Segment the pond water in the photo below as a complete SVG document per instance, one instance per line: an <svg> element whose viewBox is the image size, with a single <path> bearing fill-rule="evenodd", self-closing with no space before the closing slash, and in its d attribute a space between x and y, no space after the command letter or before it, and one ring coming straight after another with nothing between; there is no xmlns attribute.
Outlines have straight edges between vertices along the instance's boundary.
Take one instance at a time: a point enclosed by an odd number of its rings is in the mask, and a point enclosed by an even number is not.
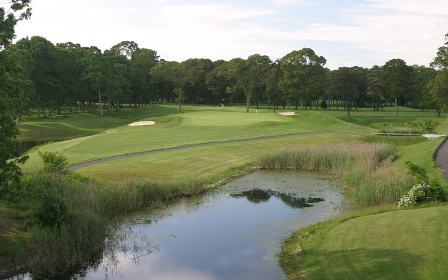
<svg viewBox="0 0 448 280"><path fill-rule="evenodd" d="M216 191L200 196L181 199L168 208L149 213L139 213L123 221L122 230L125 234L123 240L118 243L98 268L88 271L85 279L182 279L282 279L283 275L277 257L283 240L299 228L330 218L339 212L341 207L341 197L335 188L315 174L291 172L273 172L257 172L235 180ZM320 198L325 200L304 206L296 201L303 201L296 196L307 198Z"/></svg>
<svg viewBox="0 0 448 280"><path fill-rule="evenodd" d="M110 241L99 265L86 271L79 279L97 280L110 279L160 279L164 280L179 279L211 280L232 279L283 279L284 275L278 263L278 257L281 247L281 242L299 228L333 217L341 211L342 198L336 188L317 174L292 172L259 171L237 179L216 190L203 195L179 199L171 205L163 209L137 213L121 220L117 238Z"/></svg>

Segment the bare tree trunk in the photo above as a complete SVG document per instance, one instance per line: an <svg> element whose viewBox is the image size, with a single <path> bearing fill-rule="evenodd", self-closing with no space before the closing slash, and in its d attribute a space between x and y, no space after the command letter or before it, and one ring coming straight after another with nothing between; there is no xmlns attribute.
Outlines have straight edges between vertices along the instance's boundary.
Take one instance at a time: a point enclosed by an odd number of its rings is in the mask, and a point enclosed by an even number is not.
<svg viewBox="0 0 448 280"><path fill-rule="evenodd" d="M104 116L103 115L103 105L102 100L101 91L99 88L98 93L99 101L100 113L100 117Z"/></svg>
<svg viewBox="0 0 448 280"><path fill-rule="evenodd" d="M396 96L395 98L395 106L396 116L398 116L398 100Z"/></svg>

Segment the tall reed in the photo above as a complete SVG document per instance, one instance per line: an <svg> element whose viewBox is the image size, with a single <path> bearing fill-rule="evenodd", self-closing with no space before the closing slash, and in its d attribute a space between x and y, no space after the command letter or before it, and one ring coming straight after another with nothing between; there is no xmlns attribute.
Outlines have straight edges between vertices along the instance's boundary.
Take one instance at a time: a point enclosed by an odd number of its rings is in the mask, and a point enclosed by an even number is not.
<svg viewBox="0 0 448 280"><path fill-rule="evenodd" d="M394 146L383 144L371 144L351 143L349 144L327 145L314 146L298 150L286 151L279 154L269 155L260 159L260 167L266 169L290 169L314 171L320 172L331 175L340 180L343 192L348 200L352 208L359 208L396 203L402 193L410 188L413 183L413 179L391 163L397 152Z"/></svg>

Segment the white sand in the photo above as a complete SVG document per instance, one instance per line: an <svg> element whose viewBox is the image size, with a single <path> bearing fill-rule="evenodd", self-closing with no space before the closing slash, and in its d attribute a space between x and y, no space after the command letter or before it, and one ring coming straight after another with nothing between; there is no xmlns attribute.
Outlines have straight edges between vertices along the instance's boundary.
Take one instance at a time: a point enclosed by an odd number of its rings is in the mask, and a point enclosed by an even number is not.
<svg viewBox="0 0 448 280"><path fill-rule="evenodd" d="M437 139L443 137L445 137L445 135L435 134L425 134L422 136L428 139Z"/></svg>
<svg viewBox="0 0 448 280"><path fill-rule="evenodd" d="M128 126L132 127L147 126L155 125L155 122L153 121L138 121L140 122L135 122L128 125Z"/></svg>
<svg viewBox="0 0 448 280"><path fill-rule="evenodd" d="M281 112L277 114L280 114L278 115L287 116L294 116L297 114L294 112Z"/></svg>

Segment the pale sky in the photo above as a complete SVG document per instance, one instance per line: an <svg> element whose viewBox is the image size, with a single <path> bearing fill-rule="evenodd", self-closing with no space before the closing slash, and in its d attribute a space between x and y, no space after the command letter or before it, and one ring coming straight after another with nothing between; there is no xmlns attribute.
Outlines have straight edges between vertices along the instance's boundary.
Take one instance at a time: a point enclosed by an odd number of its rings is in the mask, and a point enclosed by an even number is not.
<svg viewBox="0 0 448 280"><path fill-rule="evenodd" d="M448 33L448 0L227 0L87 0L32 0L33 15L29 21L21 22L17 29L17 38L36 35L40 35L54 42L75 42L85 46L97 46L104 50L123 40L134 40L142 47L155 49L163 59L180 61L190 58L230 59L236 57L246 57L251 54L257 53L269 55L273 59L279 58L293 50L309 47L327 58L327 66L333 69L342 66L361 66L370 67L376 64L380 65L392 58L403 58L410 64L429 64L435 56L438 47L443 44L444 34Z"/></svg>

